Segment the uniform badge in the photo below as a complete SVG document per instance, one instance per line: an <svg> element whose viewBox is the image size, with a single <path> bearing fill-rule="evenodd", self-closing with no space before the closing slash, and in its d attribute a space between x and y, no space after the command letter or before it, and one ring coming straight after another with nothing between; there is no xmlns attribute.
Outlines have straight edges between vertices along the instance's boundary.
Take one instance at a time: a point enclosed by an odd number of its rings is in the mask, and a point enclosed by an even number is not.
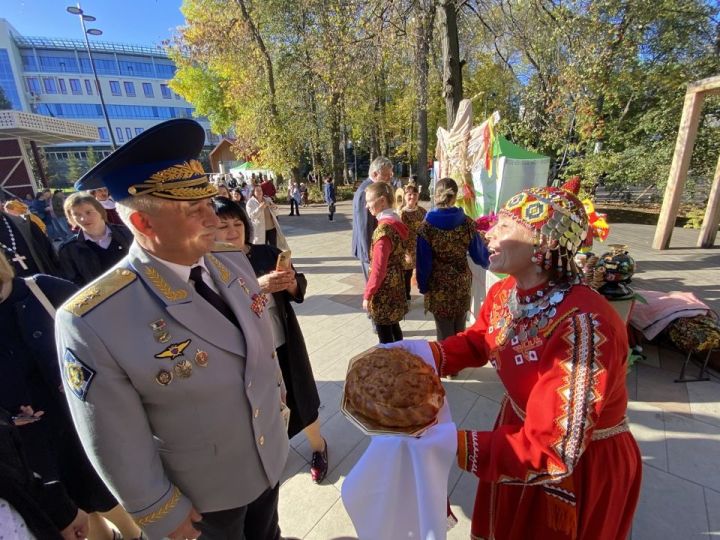
<svg viewBox="0 0 720 540"><path fill-rule="evenodd" d="M172 381L173 377L172 372L164 369L161 369L156 375L155 379L157 383L163 386L167 386Z"/></svg>
<svg viewBox="0 0 720 540"><path fill-rule="evenodd" d="M153 331L153 335L156 340L161 343L167 343L171 337L164 319L159 319L149 324Z"/></svg>
<svg viewBox="0 0 720 540"><path fill-rule="evenodd" d="M66 349L63 355L63 375L69 388L81 401L85 401L91 383L96 373L95 371L80 360L70 349Z"/></svg>
<svg viewBox="0 0 720 540"><path fill-rule="evenodd" d="M268 302L268 299L266 295L262 293L256 293L251 296L252 301L251 306L252 311L259 317L261 317L264 309Z"/></svg>
<svg viewBox="0 0 720 540"><path fill-rule="evenodd" d="M186 359L184 359L175 364L173 368L175 372L179 377L184 378L189 378L192 374L192 365L190 361Z"/></svg>
<svg viewBox="0 0 720 540"><path fill-rule="evenodd" d="M161 352L153 356L159 359L165 359L174 360L178 357L183 355L185 350L191 342L191 339L188 339L182 342L172 344L167 347Z"/></svg>
<svg viewBox="0 0 720 540"><path fill-rule="evenodd" d="M195 362L198 367L206 367L208 363L208 359L209 357L207 352L198 349L196 353L194 358Z"/></svg>
<svg viewBox="0 0 720 540"><path fill-rule="evenodd" d="M238 282L240 286L246 294L250 295L250 291L245 282L242 278L238 278Z"/></svg>

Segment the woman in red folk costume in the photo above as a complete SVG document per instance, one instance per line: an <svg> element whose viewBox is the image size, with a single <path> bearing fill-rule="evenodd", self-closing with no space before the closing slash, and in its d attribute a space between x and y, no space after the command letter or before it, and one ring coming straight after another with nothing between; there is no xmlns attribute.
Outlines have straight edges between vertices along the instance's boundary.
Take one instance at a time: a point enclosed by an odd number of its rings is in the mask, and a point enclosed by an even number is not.
<svg viewBox="0 0 720 540"><path fill-rule="evenodd" d="M588 220L582 204L569 190L551 187L528 189L512 197L500 212L498 221L488 232L489 270L510 275L490 288L476 324L465 332L430 345L440 375L454 374L463 368L491 362L507 390L493 431L458 431L458 464L480 478L472 520L472 538L495 539L587 539L614 540L627 538L640 491L641 461L638 447L628 428L626 380L628 343L625 324L602 296L580 282L580 274L572 258L588 233Z"/></svg>

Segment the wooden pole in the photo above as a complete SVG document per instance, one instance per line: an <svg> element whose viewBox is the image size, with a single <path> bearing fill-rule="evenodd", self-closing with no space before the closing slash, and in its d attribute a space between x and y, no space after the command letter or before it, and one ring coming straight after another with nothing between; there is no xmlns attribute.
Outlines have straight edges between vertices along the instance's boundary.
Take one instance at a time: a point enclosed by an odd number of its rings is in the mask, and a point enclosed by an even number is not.
<svg viewBox="0 0 720 540"><path fill-rule="evenodd" d="M668 248L681 200L695 140L697 134L700 114L704 100L704 92L689 91L686 95L676 145L660 214L652 246L654 249L663 250Z"/></svg>
<svg viewBox="0 0 720 540"><path fill-rule="evenodd" d="M706 210L697 244L697 247L704 248L708 248L713 246L717 235L718 226L720 225L720 158L719 158L709 196Z"/></svg>

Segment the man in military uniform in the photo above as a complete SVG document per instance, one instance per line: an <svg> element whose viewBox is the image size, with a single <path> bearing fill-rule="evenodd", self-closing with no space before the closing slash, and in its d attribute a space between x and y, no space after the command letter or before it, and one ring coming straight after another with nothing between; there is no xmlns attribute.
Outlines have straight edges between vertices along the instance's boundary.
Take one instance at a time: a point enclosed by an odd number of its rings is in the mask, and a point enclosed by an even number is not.
<svg viewBox="0 0 720 540"><path fill-rule="evenodd" d="M266 303L248 261L242 253L213 243L217 220L210 200L217 190L209 183L196 159L204 143L204 129L193 120L179 119L162 123L134 138L96 166L75 184L79 191L107 186L125 223L131 228L135 240L126 257L107 273L83 289L58 311L56 325L57 343L66 394L78 432L89 457L109 487L150 538L195 539L202 531L202 539L280 539L277 511L278 481L287 457L288 441L281 413L282 376L274 353Z"/></svg>

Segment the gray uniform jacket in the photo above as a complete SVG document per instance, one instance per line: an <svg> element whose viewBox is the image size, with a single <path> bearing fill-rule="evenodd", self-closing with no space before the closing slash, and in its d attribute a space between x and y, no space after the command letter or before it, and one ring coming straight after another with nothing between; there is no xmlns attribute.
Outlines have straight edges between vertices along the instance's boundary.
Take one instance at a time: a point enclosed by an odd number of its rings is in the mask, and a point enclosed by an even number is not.
<svg viewBox="0 0 720 540"><path fill-rule="evenodd" d="M203 259L221 296L233 310L242 328L242 332L184 282L133 242L125 259L69 300L57 313L56 336L66 395L84 448L105 482L150 538L161 538L172 532L189 513L191 505L201 513L239 507L247 504L278 482L288 454L288 441L280 410L282 377L273 347L269 315L252 268L243 252L214 252Z"/></svg>

